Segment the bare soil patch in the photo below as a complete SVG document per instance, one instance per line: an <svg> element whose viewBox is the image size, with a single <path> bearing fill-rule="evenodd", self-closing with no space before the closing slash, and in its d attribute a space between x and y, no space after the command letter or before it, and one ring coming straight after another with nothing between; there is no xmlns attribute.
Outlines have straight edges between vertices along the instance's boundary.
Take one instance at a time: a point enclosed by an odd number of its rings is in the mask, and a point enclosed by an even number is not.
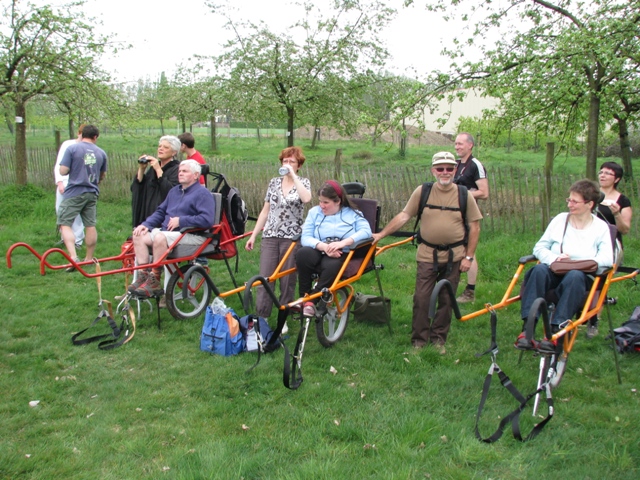
<svg viewBox="0 0 640 480"><path fill-rule="evenodd" d="M444 134L437 132L422 130L412 126L407 126L408 145L430 145L453 146L454 142L450 135ZM321 140L356 140L365 141L370 139L373 133L372 129L363 128L350 137L341 135L336 129L328 127L321 127L320 136ZM399 143L401 137L399 130L386 130L380 137L378 141L389 143ZM312 140L314 127L310 126L305 126L295 130L294 134L295 138Z"/></svg>

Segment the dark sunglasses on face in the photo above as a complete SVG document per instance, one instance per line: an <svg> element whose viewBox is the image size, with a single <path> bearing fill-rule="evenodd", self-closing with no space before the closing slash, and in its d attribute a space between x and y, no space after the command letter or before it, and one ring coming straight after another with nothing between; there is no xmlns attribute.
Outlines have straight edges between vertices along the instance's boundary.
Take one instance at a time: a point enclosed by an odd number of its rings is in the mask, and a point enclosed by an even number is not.
<svg viewBox="0 0 640 480"><path fill-rule="evenodd" d="M450 166L452 167L435 167L435 170L439 173L441 173L445 171L450 173L454 171L456 167Z"/></svg>

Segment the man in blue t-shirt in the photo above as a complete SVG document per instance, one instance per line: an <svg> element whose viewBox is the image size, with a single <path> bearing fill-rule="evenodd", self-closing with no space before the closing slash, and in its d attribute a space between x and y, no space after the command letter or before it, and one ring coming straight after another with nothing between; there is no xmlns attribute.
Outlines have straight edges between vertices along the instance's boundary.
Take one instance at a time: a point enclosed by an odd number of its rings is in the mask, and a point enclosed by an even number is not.
<svg viewBox="0 0 640 480"><path fill-rule="evenodd" d="M103 150L95 145L99 134L98 128L92 125L86 125L82 130L82 137L80 141L68 147L60 163L60 174L69 176L68 183L63 195L63 199L58 210L58 222L67 251L72 259L79 261L76 254L75 237L72 229L72 225L77 215L80 215L85 226L85 236L86 250L85 261L92 260L97 241L96 218L96 208L99 191L98 183L104 179L107 169L107 155ZM70 272L75 270L71 267L66 270Z"/></svg>

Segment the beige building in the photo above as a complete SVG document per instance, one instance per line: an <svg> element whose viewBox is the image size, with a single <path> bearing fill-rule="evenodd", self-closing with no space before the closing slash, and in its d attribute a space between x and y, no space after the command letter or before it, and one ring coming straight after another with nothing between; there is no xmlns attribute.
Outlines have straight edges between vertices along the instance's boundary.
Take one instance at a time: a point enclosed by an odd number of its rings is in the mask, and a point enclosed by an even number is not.
<svg viewBox="0 0 640 480"><path fill-rule="evenodd" d="M457 127L460 117L482 117L483 110L490 109L496 109L499 105L499 99L488 97L482 97L479 90L473 89L467 89L465 98L461 101L456 97L454 101L450 103L446 97L438 103L432 114L429 110L425 110L423 114L423 121L426 130L437 132L447 135L453 135L457 133Z"/></svg>

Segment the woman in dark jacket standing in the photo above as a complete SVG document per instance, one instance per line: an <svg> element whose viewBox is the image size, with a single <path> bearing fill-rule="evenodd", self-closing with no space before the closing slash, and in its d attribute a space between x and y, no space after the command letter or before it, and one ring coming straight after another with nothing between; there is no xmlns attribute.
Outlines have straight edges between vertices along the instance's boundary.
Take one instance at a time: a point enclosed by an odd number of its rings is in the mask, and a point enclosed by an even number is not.
<svg viewBox="0 0 640 480"><path fill-rule="evenodd" d="M132 196L132 218L133 228L137 227L149 216L153 214L159 205L163 202L171 188L178 184L178 176L179 162L176 158L180 151L181 142L176 136L164 136L158 141L157 158L147 155L142 155L138 160L138 169L131 186Z"/></svg>

